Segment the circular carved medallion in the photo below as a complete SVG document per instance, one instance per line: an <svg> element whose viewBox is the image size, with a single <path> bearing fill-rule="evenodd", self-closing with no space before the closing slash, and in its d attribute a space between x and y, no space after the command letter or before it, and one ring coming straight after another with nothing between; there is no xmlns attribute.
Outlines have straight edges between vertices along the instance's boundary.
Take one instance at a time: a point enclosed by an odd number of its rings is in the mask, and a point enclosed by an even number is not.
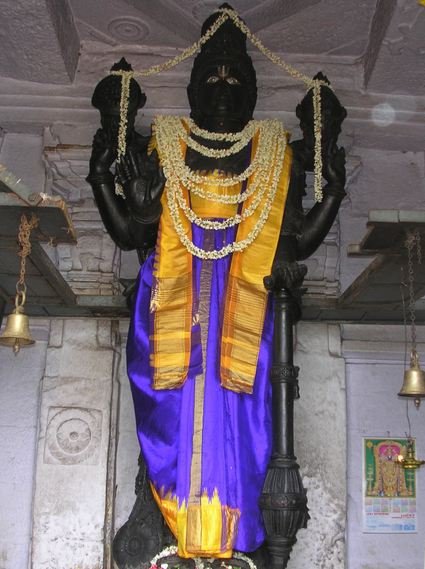
<svg viewBox="0 0 425 569"><path fill-rule="evenodd" d="M140 42L148 36L150 31L148 26L141 20L137 18L127 16L125 17L119 17L112 20L108 25L108 30L113 37L121 42L128 43L133 43Z"/></svg>
<svg viewBox="0 0 425 569"><path fill-rule="evenodd" d="M99 448L101 437L101 424L102 414L100 410L77 408L50 408L46 434L45 461L49 463L74 464L84 463L89 464L95 464L98 459L97 455Z"/></svg>

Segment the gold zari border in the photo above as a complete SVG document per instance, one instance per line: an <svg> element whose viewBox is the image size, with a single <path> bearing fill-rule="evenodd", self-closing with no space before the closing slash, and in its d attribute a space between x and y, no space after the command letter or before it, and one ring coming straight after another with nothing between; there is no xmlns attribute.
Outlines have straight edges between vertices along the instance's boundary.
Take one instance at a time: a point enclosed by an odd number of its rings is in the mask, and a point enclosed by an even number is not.
<svg viewBox="0 0 425 569"><path fill-rule="evenodd" d="M152 493L167 523L178 542L178 556L185 558L190 558L198 556L209 557L228 558L232 557L233 545L237 534L237 530L240 514L239 510L221 504L217 491L216 489L210 499L204 491L198 504L192 504L188 506L184 503L178 507L177 498L168 496L162 498L151 482Z"/></svg>

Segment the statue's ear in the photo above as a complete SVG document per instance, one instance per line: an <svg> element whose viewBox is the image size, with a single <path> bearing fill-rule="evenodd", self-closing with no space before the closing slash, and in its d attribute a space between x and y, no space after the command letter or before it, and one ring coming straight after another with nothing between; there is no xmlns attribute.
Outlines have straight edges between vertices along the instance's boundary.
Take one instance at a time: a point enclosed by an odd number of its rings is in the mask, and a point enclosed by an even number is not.
<svg viewBox="0 0 425 569"><path fill-rule="evenodd" d="M195 105L195 100L192 83L188 83L190 84L187 87L187 94L189 103L191 110L193 110Z"/></svg>
<svg viewBox="0 0 425 569"><path fill-rule="evenodd" d="M302 116L301 104L297 104L296 109L296 114L297 118L301 120Z"/></svg>
<svg viewBox="0 0 425 569"><path fill-rule="evenodd" d="M147 98L144 92L141 92L140 94L139 101L137 107L138 108L142 108L146 103Z"/></svg>

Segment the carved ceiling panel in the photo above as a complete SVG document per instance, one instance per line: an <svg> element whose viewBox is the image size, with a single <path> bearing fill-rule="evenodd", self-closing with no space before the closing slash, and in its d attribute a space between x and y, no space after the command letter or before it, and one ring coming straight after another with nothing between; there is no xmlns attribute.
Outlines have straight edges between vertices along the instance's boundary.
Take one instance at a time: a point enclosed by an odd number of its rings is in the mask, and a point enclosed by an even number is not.
<svg viewBox="0 0 425 569"><path fill-rule="evenodd" d="M370 25L375 11L376 3L369 0L360 0L356 2L348 2L344 0L323 0L285 20L277 22L264 31L262 37L268 48L285 53L314 54L327 54L335 56L362 56L368 43Z"/></svg>
<svg viewBox="0 0 425 569"><path fill-rule="evenodd" d="M149 2L148 9L138 9L123 0L114 0L106 2L79 0L71 0L70 3L72 7L77 27L82 41L94 41L110 45L160 45L176 47L185 47L188 41L181 37L179 27L174 24L174 29L170 29L166 18L151 18L149 5L157 2ZM145 4L138 2L139 6Z"/></svg>
<svg viewBox="0 0 425 569"><path fill-rule="evenodd" d="M367 45L370 25L375 9L375 3L368 0L351 1L343 0L235 0L231 3L254 32L259 32L268 47L283 53L313 54L330 53L337 55L362 55ZM158 0L154 2L135 0L116 0L102 4L101 11L97 2L88 3L84 0L70 0L82 39L94 40L106 43L156 45L174 47L189 44L198 39L201 24L222 2L215 0Z"/></svg>

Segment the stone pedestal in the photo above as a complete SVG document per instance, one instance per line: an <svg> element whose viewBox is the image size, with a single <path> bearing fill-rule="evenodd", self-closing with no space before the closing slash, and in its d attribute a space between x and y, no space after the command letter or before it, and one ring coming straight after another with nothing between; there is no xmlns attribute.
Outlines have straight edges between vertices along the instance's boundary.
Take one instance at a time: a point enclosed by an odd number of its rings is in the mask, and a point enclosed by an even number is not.
<svg viewBox="0 0 425 569"><path fill-rule="evenodd" d="M116 349L119 341L110 321L82 320L52 321L52 328L47 352L46 369L41 388L41 404L33 518L32 569L105 569L111 566L109 544L112 531L112 517L114 485L114 468L109 468L115 457L115 431L118 397L117 366L120 352Z"/></svg>

